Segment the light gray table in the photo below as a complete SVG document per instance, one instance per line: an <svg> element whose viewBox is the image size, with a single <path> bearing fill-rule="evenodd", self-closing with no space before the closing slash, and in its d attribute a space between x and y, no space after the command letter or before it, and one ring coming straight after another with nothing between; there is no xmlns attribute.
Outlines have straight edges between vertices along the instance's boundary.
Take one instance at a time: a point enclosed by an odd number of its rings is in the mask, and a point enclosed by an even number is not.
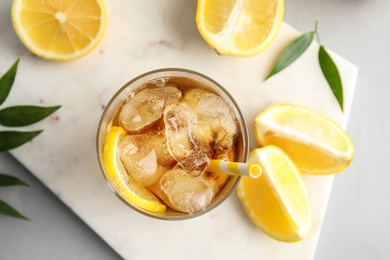
<svg viewBox="0 0 390 260"><path fill-rule="evenodd" d="M316 254L314 259L390 259L390 248L388 244L390 240L390 192L388 188L390 181L390 139L388 135L390 131L390 102L390 69L389 65L390 55L390 1L386 0L290 0L285 3L285 21L302 32L306 32L313 29L316 18L320 19L319 28L321 40L324 45L347 59L359 67L359 76L350 118L347 130L354 142L356 152L353 164L344 172L336 176ZM0 259L120 259L120 257L29 172L7 153L0 153L0 172L11 174L22 179L30 184L30 188L0 188L0 197L18 209L33 221L28 222L0 216Z"/></svg>

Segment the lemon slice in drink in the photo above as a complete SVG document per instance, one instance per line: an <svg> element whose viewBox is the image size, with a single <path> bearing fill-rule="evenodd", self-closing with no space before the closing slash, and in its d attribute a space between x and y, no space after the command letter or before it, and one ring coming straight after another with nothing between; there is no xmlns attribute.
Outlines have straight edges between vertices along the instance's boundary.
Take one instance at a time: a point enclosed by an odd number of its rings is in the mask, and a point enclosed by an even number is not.
<svg viewBox="0 0 390 260"><path fill-rule="evenodd" d="M321 114L305 107L287 104L278 104L271 106L258 115L254 120L255 134L257 141L260 146L275 145L283 149L289 155L300 170L305 173L318 174L327 174L339 172L345 169L352 161L354 153L353 143L347 133L335 122Z"/></svg>
<svg viewBox="0 0 390 260"><path fill-rule="evenodd" d="M198 0L196 16L196 21L198 29L205 41L221 55L242 56L252 56L257 54L264 50L274 39L278 33L283 20L284 6L284 0Z"/></svg>
<svg viewBox="0 0 390 260"><path fill-rule="evenodd" d="M157 197L144 187L135 183L128 177L122 164L120 161L117 146L122 137L126 135L126 131L122 127L113 126L106 136L103 149L103 163L108 180L116 192L125 200L136 207L153 212L166 212L166 206L159 201Z"/></svg>
<svg viewBox="0 0 390 260"><path fill-rule="evenodd" d="M84 1L64 0L59 1L51 0L34 1L28 0L14 0L12 5L11 16L14 29L23 44L34 54L45 59L59 61L67 61L76 59L85 55L94 49L102 39L105 30L106 22L106 13L105 6L102 0L88 0Z"/></svg>
<svg viewBox="0 0 390 260"><path fill-rule="evenodd" d="M249 155L248 163L258 163L263 168L263 173L258 179L246 178L241 178L240 182L237 187L237 194L248 216L254 224L272 238L282 241L289 242L293 242L301 240L307 236L311 228L312 220L307 191L300 172L286 153L276 146L267 146L267 147L255 149Z"/></svg>

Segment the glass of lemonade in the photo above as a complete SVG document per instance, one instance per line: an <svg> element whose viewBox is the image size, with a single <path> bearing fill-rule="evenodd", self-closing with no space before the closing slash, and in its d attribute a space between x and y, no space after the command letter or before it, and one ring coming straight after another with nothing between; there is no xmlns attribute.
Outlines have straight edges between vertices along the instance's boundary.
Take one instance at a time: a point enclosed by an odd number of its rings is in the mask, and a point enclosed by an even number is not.
<svg viewBox="0 0 390 260"><path fill-rule="evenodd" d="M98 127L97 146L99 165L110 188L128 206L141 213L151 217L169 220L191 218L206 213L220 204L229 196L238 182L240 177L208 171L209 159L218 159L227 161L246 162L248 154L248 136L246 124L239 108L233 98L220 84L208 77L197 72L184 69L169 68L151 71L137 77L125 84L113 97L105 108Z"/></svg>

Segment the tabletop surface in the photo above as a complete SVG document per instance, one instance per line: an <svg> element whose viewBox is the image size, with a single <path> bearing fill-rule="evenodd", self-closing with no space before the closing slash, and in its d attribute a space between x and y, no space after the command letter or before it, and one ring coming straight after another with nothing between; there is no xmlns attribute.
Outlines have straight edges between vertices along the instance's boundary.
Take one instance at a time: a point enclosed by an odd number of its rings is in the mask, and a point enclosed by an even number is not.
<svg viewBox="0 0 390 260"><path fill-rule="evenodd" d="M389 52L385 50L390 43L390 27L387 19L390 14L390 2L384 0L370 1L366 0L322 1L297 0L285 2L285 21L302 32L312 30L315 19L319 18L320 22L319 30L323 44L359 67L359 76L347 130L354 142L356 154L352 165L343 173L335 177L331 195L314 259L387 259L390 255L390 250L387 246L390 236L388 221L390 214L389 202L390 192L386 187L390 178L387 174L390 156L386 149L390 142L386 135L390 129L390 119L386 112L390 106L388 102L390 77L385 63L389 57ZM29 184L31 188L1 189L0 196L34 221L27 222L0 216L0 259L120 259L119 256L26 169L7 153L0 153L1 172L11 174L22 179Z"/></svg>

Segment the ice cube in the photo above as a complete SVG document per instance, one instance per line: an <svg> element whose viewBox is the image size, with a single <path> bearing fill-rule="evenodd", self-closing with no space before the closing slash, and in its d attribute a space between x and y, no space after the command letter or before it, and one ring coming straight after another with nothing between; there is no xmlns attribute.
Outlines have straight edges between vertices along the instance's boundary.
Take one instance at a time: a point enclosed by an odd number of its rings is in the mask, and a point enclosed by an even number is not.
<svg viewBox="0 0 390 260"><path fill-rule="evenodd" d="M207 90L199 88L192 88L190 89L185 91L183 94L182 102L187 104L194 112L200 99L202 94L208 92Z"/></svg>
<svg viewBox="0 0 390 260"><path fill-rule="evenodd" d="M124 104L119 115L119 124L130 133L138 132L151 125L159 119L162 115L163 107L173 102L178 101L181 97L181 91L175 87L169 86L165 86L163 87L159 87L147 88L139 92L134 97Z"/></svg>
<svg viewBox="0 0 390 260"><path fill-rule="evenodd" d="M196 178L186 174L185 170L178 168L172 170L167 172L161 177L160 184L160 189L164 195L161 199L174 209L181 212L192 213L203 210L210 204L216 193L216 183L207 181L202 178Z"/></svg>
<svg viewBox="0 0 390 260"><path fill-rule="evenodd" d="M191 153L192 149L197 146L197 145L192 135L191 122L194 118L193 112L187 107L183 105L179 104L172 104L167 107L164 111L165 134L166 134L168 148L172 156L177 160L184 158Z"/></svg>
<svg viewBox="0 0 390 260"><path fill-rule="evenodd" d="M196 118L197 124L202 125L209 125L210 128L209 133L203 131L202 135L209 134L212 136L215 141L215 150L221 150L226 151L232 144L237 133L237 127L234 115L229 105L219 96L210 92L206 92L201 95L196 107ZM209 137L205 136L203 138L207 139Z"/></svg>
<svg viewBox="0 0 390 260"><path fill-rule="evenodd" d="M198 120L196 112L197 107L202 95L205 93L212 93L204 89L199 88L195 88L186 91L183 96L181 103L186 105L188 107L194 112L195 116L192 122L196 127L195 131L192 132L196 140L200 142L202 146L210 146L214 139L212 131L210 124L206 121Z"/></svg>
<svg viewBox="0 0 390 260"><path fill-rule="evenodd" d="M194 111L187 106L181 103L182 104L173 104L167 107L164 111L164 116L165 130L167 141L167 145L173 158L175 158L183 169L194 176L198 176L205 172L209 162L209 158L211 158L213 154L212 149L208 142L205 142L201 139L197 139L199 129L199 125L193 124L194 119Z"/></svg>
<svg viewBox="0 0 390 260"><path fill-rule="evenodd" d="M176 163L169 153L166 148L166 140L164 134L160 132L151 132L147 134L128 135L123 138L118 145L121 160L123 163L127 172L132 180L137 183L146 187L151 185L157 181L162 175L164 173Z"/></svg>
<svg viewBox="0 0 390 260"><path fill-rule="evenodd" d="M213 146L214 150L225 152L232 144L237 133L237 127L234 114L228 104L219 96L212 92L202 89L191 89L185 93L181 102L186 103L188 107L189 107L195 111L195 120L192 122L197 126L197 130L193 132L195 139L203 145L205 143Z"/></svg>
<svg viewBox="0 0 390 260"><path fill-rule="evenodd" d="M186 157L179 159L178 163L186 172L195 177L197 177L203 174L206 170L209 164L209 158L212 158L212 150L207 148L198 146L193 149L190 154L189 153Z"/></svg>

